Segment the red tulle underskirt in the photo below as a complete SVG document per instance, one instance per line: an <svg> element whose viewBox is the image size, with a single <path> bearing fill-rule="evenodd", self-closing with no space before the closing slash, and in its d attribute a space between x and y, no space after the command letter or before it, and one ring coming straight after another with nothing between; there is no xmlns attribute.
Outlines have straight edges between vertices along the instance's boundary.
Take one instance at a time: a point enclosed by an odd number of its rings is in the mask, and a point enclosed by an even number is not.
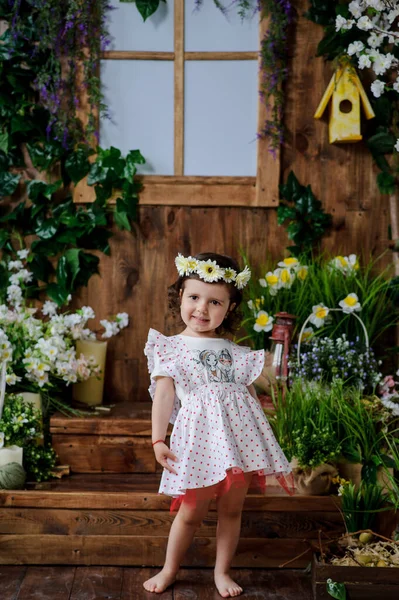
<svg viewBox="0 0 399 600"><path fill-rule="evenodd" d="M231 487L239 488L247 485L245 480L244 473L240 468L234 467L226 471L226 477L220 482L214 486L207 488L201 488L201 500L207 499L206 490L209 489L209 499L218 499L229 491ZM260 494L265 494L267 485L266 478L272 476L285 491L292 497L295 493L294 479L292 473L286 474L281 474L265 475L262 471L252 473L252 478L249 487L252 491L256 491ZM193 506L196 506L198 489L187 489L186 493L177 497L172 499L170 512L176 512L180 507L183 502L188 503Z"/></svg>

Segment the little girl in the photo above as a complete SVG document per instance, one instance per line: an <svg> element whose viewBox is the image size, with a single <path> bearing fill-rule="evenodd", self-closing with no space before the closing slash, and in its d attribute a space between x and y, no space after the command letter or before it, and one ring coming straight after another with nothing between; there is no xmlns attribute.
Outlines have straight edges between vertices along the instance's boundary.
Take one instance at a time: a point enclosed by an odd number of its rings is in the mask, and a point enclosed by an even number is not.
<svg viewBox="0 0 399 600"><path fill-rule="evenodd" d="M229 257L211 253L205 253L186 258L179 254L175 261L179 277L172 287L171 307L178 306L185 327L180 335L166 337L151 328L145 350L151 375L150 393L153 399L152 422L153 446L157 462L164 467L159 492L178 498L179 509L171 528L164 567L158 574L144 583L146 591L161 593L174 581L181 562L207 512L212 498L216 498L218 515L217 536L217 552L214 577L217 590L222 597L239 596L243 590L230 576L230 566L238 543L244 499L253 476L272 475L283 478L291 469L270 428L252 385L261 373L264 363L264 351L251 351L219 336L225 332L232 332L238 317L237 310L242 299L242 290L251 276L247 266L240 273L237 263ZM174 424L169 449L165 441L169 421Z"/></svg>

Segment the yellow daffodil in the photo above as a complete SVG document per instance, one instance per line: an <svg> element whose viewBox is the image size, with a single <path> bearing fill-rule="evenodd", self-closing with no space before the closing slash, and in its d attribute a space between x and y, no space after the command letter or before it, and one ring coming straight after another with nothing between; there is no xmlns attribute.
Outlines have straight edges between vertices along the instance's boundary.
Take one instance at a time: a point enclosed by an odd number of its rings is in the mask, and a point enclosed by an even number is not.
<svg viewBox="0 0 399 600"><path fill-rule="evenodd" d="M264 279L260 279L259 282L262 287L267 287L271 296L276 295L281 284L279 276L279 269L274 272L269 272L266 274Z"/></svg>
<svg viewBox="0 0 399 600"><path fill-rule="evenodd" d="M344 299L339 302L339 306L341 307L343 312L348 314L361 311L361 306L359 302L358 296L354 293L350 293Z"/></svg>
<svg viewBox="0 0 399 600"><path fill-rule="evenodd" d="M323 325L325 320L328 315L329 311L329 308L327 307L322 303L319 304L312 307L312 313L309 319L312 324L319 328Z"/></svg>
<svg viewBox="0 0 399 600"><path fill-rule="evenodd" d="M266 312L261 310L257 314L255 323L254 328L255 331L260 332L262 331L267 332L271 330L273 326L273 317L269 316L270 315Z"/></svg>

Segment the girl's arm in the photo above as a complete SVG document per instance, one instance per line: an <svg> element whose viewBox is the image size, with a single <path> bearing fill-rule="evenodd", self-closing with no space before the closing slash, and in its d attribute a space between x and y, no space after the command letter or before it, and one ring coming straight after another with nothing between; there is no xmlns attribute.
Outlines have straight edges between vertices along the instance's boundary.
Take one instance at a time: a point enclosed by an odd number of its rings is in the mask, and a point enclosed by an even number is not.
<svg viewBox="0 0 399 600"><path fill-rule="evenodd" d="M158 377L156 381L156 387L152 409L152 443L158 441L153 447L157 462L172 473L177 473L169 464L167 460L168 458L174 461L178 460L176 456L171 452L165 442L159 442L158 440L165 440L169 421L173 409L175 394L173 379L169 377Z"/></svg>

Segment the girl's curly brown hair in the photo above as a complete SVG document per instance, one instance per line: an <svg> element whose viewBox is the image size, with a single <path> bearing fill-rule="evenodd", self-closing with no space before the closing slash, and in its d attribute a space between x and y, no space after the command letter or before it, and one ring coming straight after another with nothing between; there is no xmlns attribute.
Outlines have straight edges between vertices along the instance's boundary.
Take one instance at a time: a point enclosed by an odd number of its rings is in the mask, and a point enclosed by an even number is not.
<svg viewBox="0 0 399 600"><path fill-rule="evenodd" d="M234 308L229 311L221 325L216 330L216 334L235 333L239 328L242 317L239 307L242 301L243 296L242 291L237 288L233 283L218 281L217 283L222 283L227 286L230 294L230 305L235 304ZM184 289L184 282L188 279L193 279L202 280L196 273L192 273L184 276L179 276L175 283L168 288L169 309L174 317L180 316L180 291ZM232 257L209 252L195 255L195 259L203 261L213 260L222 268L229 268L234 269L237 273L241 270L238 264Z"/></svg>

